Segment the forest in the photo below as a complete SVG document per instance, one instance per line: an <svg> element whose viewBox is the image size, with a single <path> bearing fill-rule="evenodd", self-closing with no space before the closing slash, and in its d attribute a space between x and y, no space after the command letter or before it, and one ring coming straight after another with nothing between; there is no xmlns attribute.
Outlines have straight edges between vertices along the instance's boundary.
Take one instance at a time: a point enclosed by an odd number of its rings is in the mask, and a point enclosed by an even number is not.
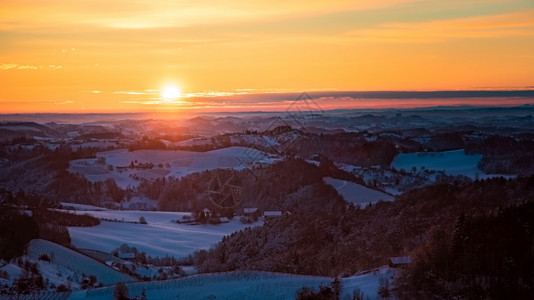
<svg viewBox="0 0 534 300"><path fill-rule="evenodd" d="M71 240L67 227L72 226L88 227L100 224L100 220L88 215L78 215L56 210L50 208L49 203L38 196L34 195L27 195L21 191L13 195L9 191L1 190L0 196L7 201L0 203L0 243L2 246L0 250L0 259L4 259L8 261L13 258L21 256L28 242L33 239L38 238L45 239L69 247L71 246ZM37 204L30 207L25 211L20 211L18 208L26 203L32 203Z"/></svg>
<svg viewBox="0 0 534 300"><path fill-rule="evenodd" d="M533 230L534 202L531 198L522 202L499 208L498 212L490 214L470 215L461 214L452 228L437 228L430 232L427 242L418 251L417 259L413 265L405 271L404 275L397 283L398 294L403 298L427 298L431 297L481 299L526 299L534 295L534 234Z"/></svg>
<svg viewBox="0 0 534 300"><path fill-rule="evenodd" d="M194 260L201 272L215 272L235 270L256 270L334 276L341 274L351 274L387 263L389 257L407 255L413 256L415 262L413 268L407 269L399 280L399 295L409 299L418 295L437 295L448 291L456 296L469 298L469 286L479 287L480 295L494 295L497 290L510 291L518 295L532 294L534 279L532 272L532 206L534 202L534 176L507 180L502 178L484 180L440 183L408 192L400 196L393 202L381 202L365 209L349 206L345 211L297 212L265 225L243 230L226 237L217 245L208 251L202 250L195 253ZM448 280L459 285L459 289L447 289ZM471 280L466 284L461 283L462 279ZM312 202L317 198L311 197L306 200ZM477 263L469 264L474 258ZM465 275L453 277L456 273ZM446 298L452 294L442 294Z"/></svg>
<svg viewBox="0 0 534 300"><path fill-rule="evenodd" d="M291 158L274 164L239 171L231 170L216 170L206 171L185 176L179 179L158 179L154 181L142 180L137 191L150 198L159 200L159 208L163 210L176 211L196 211L207 207L215 211L221 210L210 201L208 194L210 182L217 176L233 179L237 185L241 186L244 190L242 198L236 209L247 207L255 207L261 210L304 211L320 211L343 207L345 202L332 187L323 182L322 177L330 176L355 182L362 183L360 179L349 173L338 169L327 159L321 159L320 166L315 166L297 158ZM307 201L313 197L316 201Z"/></svg>

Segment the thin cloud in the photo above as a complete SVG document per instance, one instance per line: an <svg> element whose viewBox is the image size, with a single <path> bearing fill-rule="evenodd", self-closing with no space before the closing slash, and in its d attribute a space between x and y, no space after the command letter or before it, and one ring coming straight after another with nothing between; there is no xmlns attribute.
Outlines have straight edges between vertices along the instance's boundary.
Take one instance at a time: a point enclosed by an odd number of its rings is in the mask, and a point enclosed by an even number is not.
<svg viewBox="0 0 534 300"><path fill-rule="evenodd" d="M22 65L18 66L16 69L24 70L25 69L30 69L35 70L40 68L40 66L23 65Z"/></svg>
<svg viewBox="0 0 534 300"><path fill-rule="evenodd" d="M60 52L65 53L74 51L78 50L76 48L72 48L70 49L61 49Z"/></svg>
<svg viewBox="0 0 534 300"><path fill-rule="evenodd" d="M239 95L244 95L249 93L244 91L229 92L209 91L203 91L205 92L191 93L187 93L182 97L189 98L201 98L205 97L209 98L216 97L230 96Z"/></svg>
<svg viewBox="0 0 534 300"><path fill-rule="evenodd" d="M165 100L157 98L149 98L147 99L138 99L122 101L119 103L130 104L151 105L166 105L185 106L183 107L188 106L192 103L180 99L170 100ZM197 104L199 103L194 103Z"/></svg>
<svg viewBox="0 0 534 300"><path fill-rule="evenodd" d="M75 102L70 100L66 100L64 101L59 101L52 103L56 105L61 105L72 104Z"/></svg>
<svg viewBox="0 0 534 300"><path fill-rule="evenodd" d="M393 23L383 24L376 28L351 31L345 36L365 41L377 42L422 43L441 42L449 39L470 38L492 38L505 37L534 36L534 9L520 12L458 19L407 23Z"/></svg>
<svg viewBox="0 0 534 300"><path fill-rule="evenodd" d="M102 91L98 90L90 90L86 91L81 91L84 93L89 93L98 94L102 93Z"/></svg>
<svg viewBox="0 0 534 300"><path fill-rule="evenodd" d="M93 25L111 28L125 28L130 29L176 27L185 27L210 24L212 25L242 22L253 22L277 19L286 19L348 11L353 10L364 10L384 8L421 0L335 0L331 1L317 0L292 0L288 1L276 0L267 2L260 0L250 0L245 3L237 0L221 1L210 0L184 1L167 0L153 1L144 0L138 1L119 0L113 1L113 9L109 9L110 1L102 0L94 0L89 3L82 3L75 1L50 0L45 3L36 0L30 1L23 1L4 0L2 4L3 8L10 11L3 19L0 24L7 29L30 29L41 30L47 28L61 27L66 24Z"/></svg>
<svg viewBox="0 0 534 300"><path fill-rule="evenodd" d="M26 65L22 65L11 63L3 63L1 64L0 65L0 69L5 70L13 70L11 69L26 70L30 69L33 70L41 68L39 67L41 66Z"/></svg>
<svg viewBox="0 0 534 300"><path fill-rule="evenodd" d="M1 64L0 65L0 69L4 70L15 69L16 69L18 65L17 64L13 64L3 63Z"/></svg>
<svg viewBox="0 0 534 300"><path fill-rule="evenodd" d="M44 68L55 69L59 69L63 68L62 66L58 65L50 65L46 66L38 65L23 65L12 63L0 63L0 70L14 70L12 69L19 70L35 70Z"/></svg>
<svg viewBox="0 0 534 300"><path fill-rule="evenodd" d="M118 94L131 95L152 95L156 93L152 92L147 92L129 91L116 91L112 93L114 94Z"/></svg>

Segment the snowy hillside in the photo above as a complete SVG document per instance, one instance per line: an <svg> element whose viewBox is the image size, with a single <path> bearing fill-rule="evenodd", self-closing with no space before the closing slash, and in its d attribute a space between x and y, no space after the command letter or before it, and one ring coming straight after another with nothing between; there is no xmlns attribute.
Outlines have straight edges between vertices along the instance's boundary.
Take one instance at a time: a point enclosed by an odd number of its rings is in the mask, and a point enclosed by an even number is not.
<svg viewBox="0 0 534 300"><path fill-rule="evenodd" d="M74 246L81 249L89 249L98 250L108 253L125 243L152 256L168 256L182 257L191 254L196 250L209 248L222 239L222 237L250 226L242 224L236 217L228 223L216 225L197 225L177 224L172 220L181 220L184 215L189 215L189 213L163 212L157 211L79 211L78 214L89 214L98 218L123 221L125 222L112 222L104 221L99 225L94 227L69 227L68 229ZM126 222L137 222L142 215L149 224L134 224ZM261 221L254 224L261 225Z"/></svg>
<svg viewBox="0 0 534 300"><path fill-rule="evenodd" d="M11 286L13 280L19 278L23 275L25 271L20 267L14 264L10 263L0 267L0 272L1 272L5 275L2 277L0 277L0 284L4 286Z"/></svg>
<svg viewBox="0 0 534 300"><path fill-rule="evenodd" d="M273 159L266 154L254 149L243 147L231 147L205 152L200 152L173 150L143 150L131 151L124 149L101 152L97 153L97 159L82 159L71 161L69 171L82 174L90 181L103 181L109 178L114 179L119 187L125 188L129 186L137 186L138 182L135 178L141 178L152 179L171 176L178 178L192 173L219 168L227 168L242 169L253 163L272 163Z"/></svg>
<svg viewBox="0 0 534 300"><path fill-rule="evenodd" d="M129 276L119 272L106 265L84 255L62 246L45 240L36 239L31 241L28 247L28 256L37 261L43 255L50 257L50 263L40 261L39 268L45 278L57 278L59 274L63 272L65 277L71 273L75 273L77 277L83 274L86 276L95 275L98 281L105 285L112 285L121 282L132 282L136 280Z"/></svg>
<svg viewBox="0 0 534 300"><path fill-rule="evenodd" d="M347 299L347 297L352 297L355 290L358 290L364 294L364 297L368 297L372 299L376 299L380 298L377 293L381 279L391 281L394 277L396 273L396 270L388 267L384 266L370 271L365 271L357 275L341 279L342 291L340 299Z"/></svg>
<svg viewBox="0 0 534 300"><path fill-rule="evenodd" d="M262 272L232 272L226 273L203 274L174 280L156 282L127 284L130 296L138 296L144 291L148 299L273 299L294 299L297 291L303 287L308 287L317 290L320 285L327 286L332 282L333 278ZM354 290L359 289L367 297L374 299L378 297L377 292L380 278L392 278L394 271L386 267L371 273L341 279L342 289L341 299L352 296ZM113 287L103 288L85 291L75 291L68 299L110 299L113 294Z"/></svg>
<svg viewBox="0 0 534 300"><path fill-rule="evenodd" d="M382 200L383 201L392 201L395 199L389 195L379 191L368 188L362 185L347 181L343 180L335 179L330 177L326 177L322 179L327 183L334 187L338 192L346 201L351 203L358 204L364 207L371 203L372 204Z"/></svg>

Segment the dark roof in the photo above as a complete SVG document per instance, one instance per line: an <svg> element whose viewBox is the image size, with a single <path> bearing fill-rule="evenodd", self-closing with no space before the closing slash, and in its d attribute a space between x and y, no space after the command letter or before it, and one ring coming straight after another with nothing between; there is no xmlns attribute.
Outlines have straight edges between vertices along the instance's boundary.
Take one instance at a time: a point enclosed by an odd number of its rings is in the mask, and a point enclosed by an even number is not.
<svg viewBox="0 0 534 300"><path fill-rule="evenodd" d="M408 256L403 256L405 257L390 257L390 259L391 263L395 265L408 264L412 263L412 259Z"/></svg>
<svg viewBox="0 0 534 300"><path fill-rule="evenodd" d="M282 216L282 212L280 211L265 211L264 214L264 216L269 217L277 217Z"/></svg>

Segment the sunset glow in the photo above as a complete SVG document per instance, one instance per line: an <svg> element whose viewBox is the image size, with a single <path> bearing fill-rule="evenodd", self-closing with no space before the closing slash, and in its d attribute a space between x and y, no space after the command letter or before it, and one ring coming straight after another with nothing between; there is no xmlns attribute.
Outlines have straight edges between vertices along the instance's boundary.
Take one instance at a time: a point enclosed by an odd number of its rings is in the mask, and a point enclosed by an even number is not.
<svg viewBox="0 0 534 300"><path fill-rule="evenodd" d="M177 87L173 86L167 86L162 90L161 95L164 101L169 102L177 99L181 96L181 92Z"/></svg>
<svg viewBox="0 0 534 300"><path fill-rule="evenodd" d="M58 0L46 1L21 1L7 0L0 3L0 113L35 112L128 112L160 110L162 105L199 110L238 110L245 109L232 95L313 91L371 91L486 90L531 89L534 84L534 4L531 0L449 1L384 0L334 1L210 1L107 1L99 0L87 2ZM265 110L264 103L249 101L246 110ZM172 84L162 88L160 84L169 78L175 79L182 87ZM284 109L284 103L280 102L271 106ZM225 97L225 101L216 101L220 97Z"/></svg>

